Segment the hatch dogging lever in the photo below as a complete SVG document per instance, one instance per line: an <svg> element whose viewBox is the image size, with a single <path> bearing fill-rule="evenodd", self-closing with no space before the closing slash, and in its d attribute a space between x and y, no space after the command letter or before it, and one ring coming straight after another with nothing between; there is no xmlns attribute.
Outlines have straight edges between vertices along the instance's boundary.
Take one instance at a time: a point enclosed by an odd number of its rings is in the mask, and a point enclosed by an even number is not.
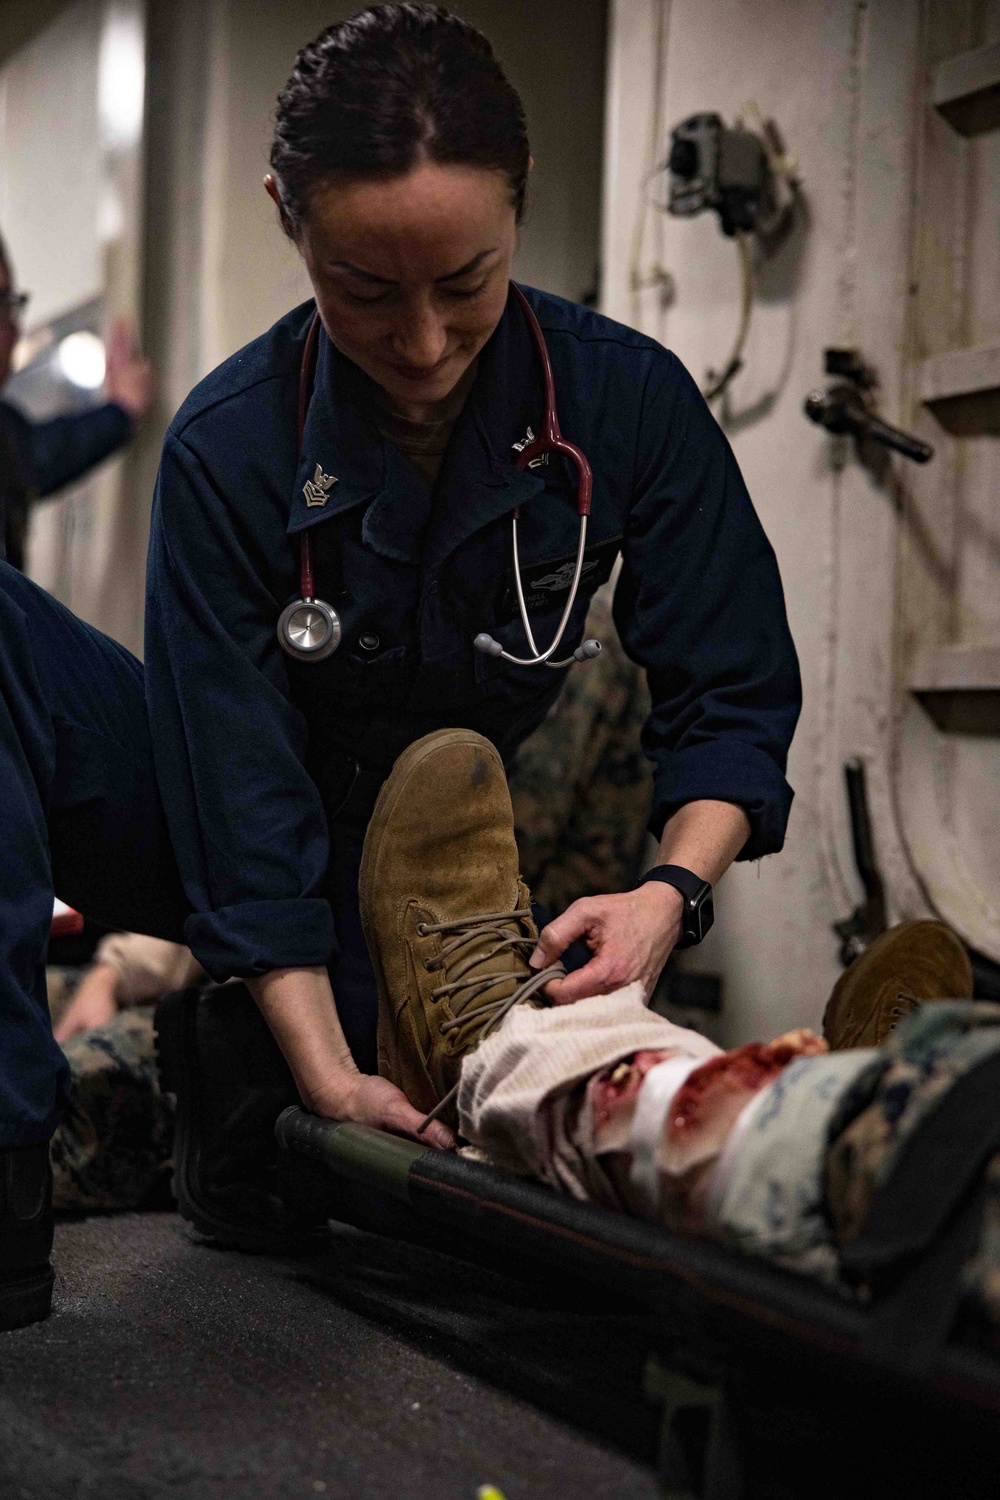
<svg viewBox="0 0 1000 1500"><path fill-rule="evenodd" d="M827 389L813 391L805 398L804 411L808 418L835 435L849 434L860 440L874 441L918 463L925 463L935 455L933 447L920 439L886 422L873 411L870 393L876 382L874 372L864 364L856 349L826 349L825 354L825 372L837 379Z"/></svg>

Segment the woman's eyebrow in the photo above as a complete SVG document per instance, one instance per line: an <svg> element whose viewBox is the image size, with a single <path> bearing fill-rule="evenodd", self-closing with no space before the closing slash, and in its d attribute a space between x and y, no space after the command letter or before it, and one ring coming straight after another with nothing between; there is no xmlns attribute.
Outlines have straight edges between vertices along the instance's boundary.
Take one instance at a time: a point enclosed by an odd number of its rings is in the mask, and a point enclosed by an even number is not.
<svg viewBox="0 0 1000 1500"><path fill-rule="evenodd" d="M379 276L345 261L339 260L328 263L332 269L342 270L363 281L389 287L399 286L397 281ZM445 283L462 278L476 270L485 259L497 253L497 247L491 247L480 252L462 267L435 279L435 284Z"/></svg>

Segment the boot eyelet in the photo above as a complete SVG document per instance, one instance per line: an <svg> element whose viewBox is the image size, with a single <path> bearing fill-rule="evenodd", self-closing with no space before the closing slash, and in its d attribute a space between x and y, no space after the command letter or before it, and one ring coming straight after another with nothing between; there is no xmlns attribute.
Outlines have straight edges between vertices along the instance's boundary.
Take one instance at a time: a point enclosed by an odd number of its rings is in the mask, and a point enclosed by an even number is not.
<svg viewBox="0 0 1000 1500"><path fill-rule="evenodd" d="M423 922L418 922L416 929L417 936L423 937L427 936L427 924Z"/></svg>

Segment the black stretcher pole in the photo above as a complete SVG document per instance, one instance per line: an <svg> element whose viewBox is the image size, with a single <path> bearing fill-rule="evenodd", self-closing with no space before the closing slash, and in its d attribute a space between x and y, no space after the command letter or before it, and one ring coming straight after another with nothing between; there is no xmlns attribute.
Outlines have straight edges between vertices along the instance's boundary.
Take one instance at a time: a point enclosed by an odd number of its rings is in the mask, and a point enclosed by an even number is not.
<svg viewBox="0 0 1000 1500"><path fill-rule="evenodd" d="M414 1161L427 1154L429 1148L364 1125L348 1122L338 1123L313 1115L295 1106L285 1109L276 1121L275 1132L279 1145L293 1153L321 1163L338 1175L360 1184L378 1189L405 1202L411 1202L409 1187L409 1171Z"/></svg>

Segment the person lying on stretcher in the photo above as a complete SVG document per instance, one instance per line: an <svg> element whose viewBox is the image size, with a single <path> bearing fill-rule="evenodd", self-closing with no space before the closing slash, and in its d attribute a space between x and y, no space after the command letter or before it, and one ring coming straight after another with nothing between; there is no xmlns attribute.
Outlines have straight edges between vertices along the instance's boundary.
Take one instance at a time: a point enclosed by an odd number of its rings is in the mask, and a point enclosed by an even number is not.
<svg viewBox="0 0 1000 1500"><path fill-rule="evenodd" d="M836 1243L854 1235L902 1143L936 1099L976 1061L1000 1046L1000 1007L972 1004L969 959L957 938L937 922L908 923L883 936L844 975L827 1006L826 1027L835 1044L863 1034L876 1013L884 1045L835 1049L806 1029L729 1051L649 1010L641 983L560 1005L560 967L545 965L545 937L534 930L529 892L520 878L509 796L500 760L490 742L467 730L446 730L428 736L403 752L379 796L365 843L360 882L361 916L379 987L379 1068L428 1117L448 1125L461 1149L504 1169L537 1178L559 1190L688 1233L713 1236L801 1271L836 1281ZM913 1011L896 1033L895 1018ZM947 1002L919 1008L929 997Z"/></svg>
<svg viewBox="0 0 1000 1500"><path fill-rule="evenodd" d="M641 984L559 1005L559 968L531 968L539 956L529 894L520 878L510 799L498 757L488 742L466 731L444 731L410 747L387 782L366 848L361 897L366 932L380 984L380 1067L416 1104L456 1127L466 1150L576 1196L687 1232L712 1235L795 1268L834 1279L836 1235L851 1235L925 1102L954 1080L971 1059L1000 1044L1000 1011L979 1005L938 1006L885 1047L832 1052L808 1030L727 1052L649 1010ZM64 1208L138 1207L164 1179L171 1139L170 1100L159 1091L153 1057L152 1008L139 1004L91 1032L74 1025L65 1043L75 1074L70 1110L53 1145L57 1204ZM826 1010L826 1030L836 1047L882 1037L895 1018L925 998L971 993L969 961L957 939L939 924L923 921L886 935L846 972ZM165 967L182 987L195 977L188 952L147 939L113 938L102 949L94 979L115 981L117 1001L151 999L164 988L156 976Z"/></svg>

